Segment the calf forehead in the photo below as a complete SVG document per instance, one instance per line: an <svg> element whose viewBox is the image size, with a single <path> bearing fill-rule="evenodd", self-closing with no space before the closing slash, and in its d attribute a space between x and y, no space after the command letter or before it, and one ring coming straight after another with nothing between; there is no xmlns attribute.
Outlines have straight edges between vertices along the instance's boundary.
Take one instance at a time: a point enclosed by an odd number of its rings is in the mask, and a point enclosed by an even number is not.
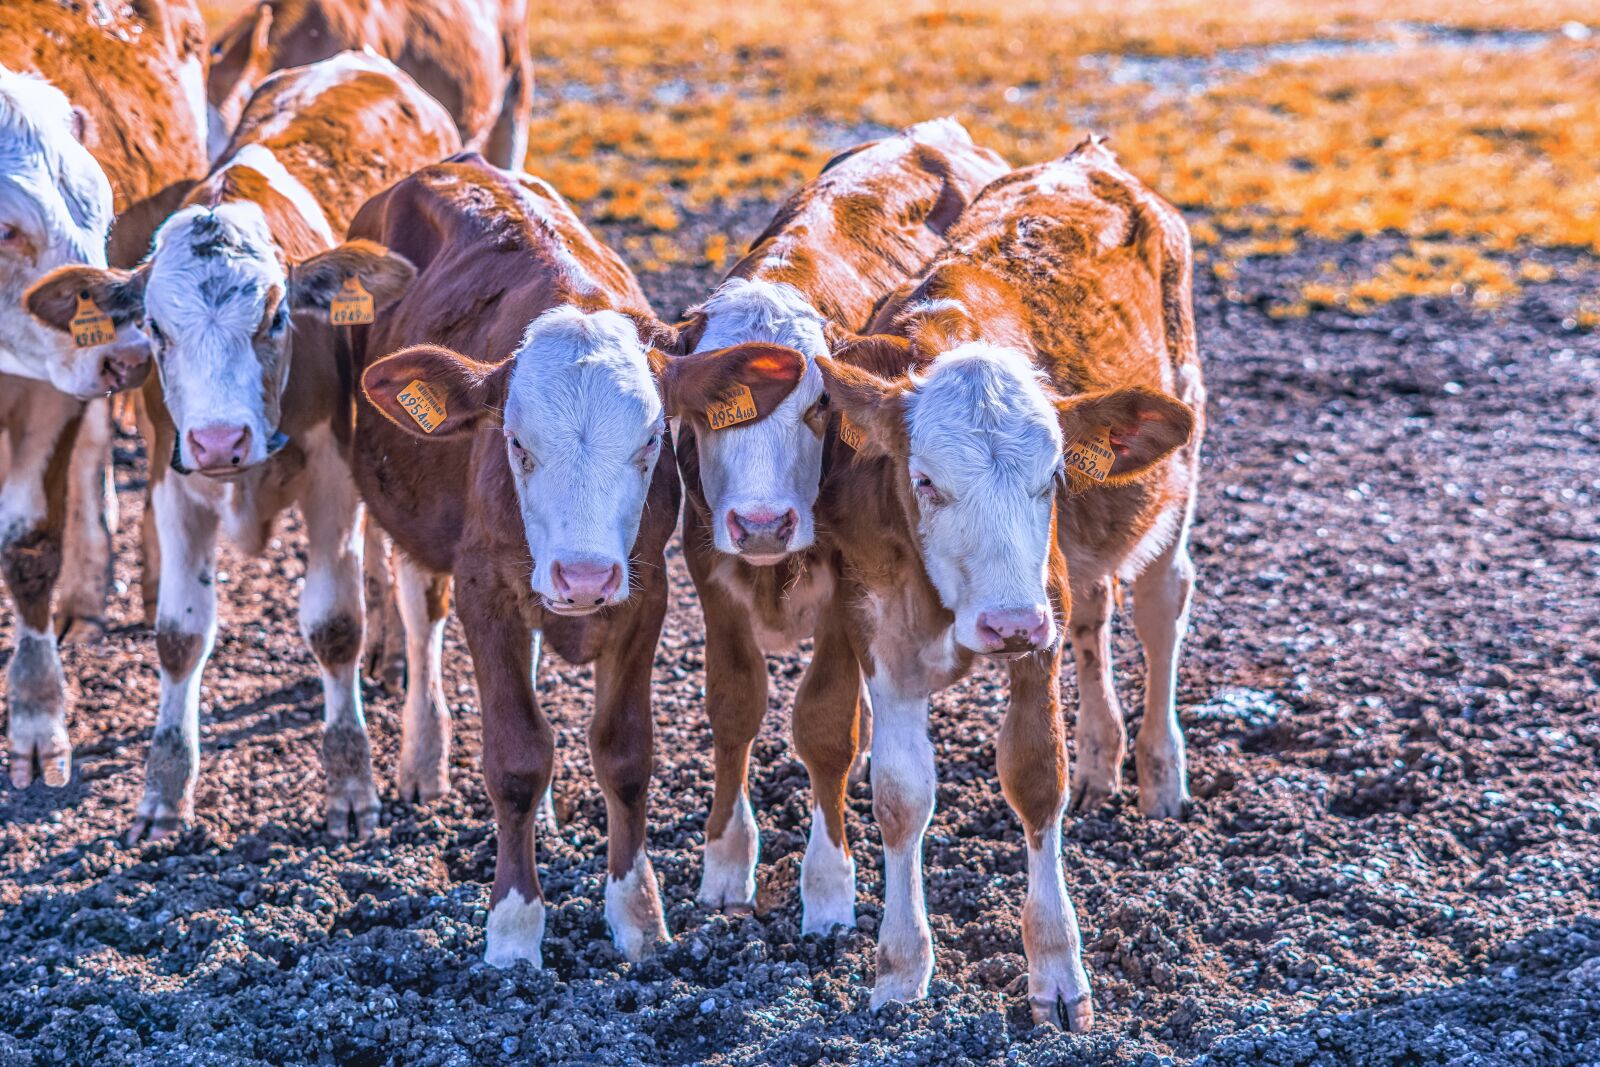
<svg viewBox="0 0 1600 1067"><path fill-rule="evenodd" d="M147 311L165 328L182 329L201 323L251 332L257 327L269 290L286 288L287 275L260 211L247 204L228 204L213 211L192 207L173 217L158 234L146 294Z"/></svg>
<svg viewBox="0 0 1600 1067"><path fill-rule="evenodd" d="M1036 371L1021 353L992 346L970 343L938 357L910 395L907 418L912 455L939 462L948 476L1038 479L1057 464L1062 442L1057 416Z"/></svg>
<svg viewBox="0 0 1600 1067"><path fill-rule="evenodd" d="M662 411L645 350L632 321L614 312L585 313L574 308L558 308L544 314L530 326L515 357L508 391L506 421L543 439L563 435L579 442L632 444L642 425L658 422Z"/></svg>

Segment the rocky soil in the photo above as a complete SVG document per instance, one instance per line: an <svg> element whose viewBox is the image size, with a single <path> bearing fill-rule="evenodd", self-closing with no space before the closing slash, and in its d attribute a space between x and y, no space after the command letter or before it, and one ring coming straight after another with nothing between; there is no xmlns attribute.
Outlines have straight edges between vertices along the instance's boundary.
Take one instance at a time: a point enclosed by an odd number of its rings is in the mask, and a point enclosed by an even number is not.
<svg viewBox="0 0 1600 1067"><path fill-rule="evenodd" d="M584 748L591 675L547 659L540 683L558 730L560 835L541 840L541 869L551 901L544 971L488 969L481 961L494 832L479 776L479 718L467 654L452 624L446 663L456 722L455 792L420 811L397 800L398 701L374 687L366 691L386 809L374 840L337 846L320 831L320 686L293 619L304 568L302 535L291 522L261 561L229 555L219 569L224 630L206 677L198 825L175 840L127 850L116 843L136 804L157 690L154 638L138 624L137 588L121 593L104 643L67 652L78 766L68 788L0 792L0 1064L53 1064L1123 1064L1600 1065L1600 338L1563 325L1577 294L1597 284L1580 262L1554 261L1562 276L1492 313L1449 302L1396 304L1360 320L1329 312L1280 323L1261 309L1324 259L1376 261L1389 251L1370 241L1246 262L1229 300L1205 274L1197 298L1212 406L1194 551L1203 577L1179 684L1196 804L1182 822L1146 821L1130 798L1067 824L1066 876L1082 921L1098 1023L1086 1036L1033 1027L1019 988L1025 851L992 769L1004 687L990 668L937 698L932 719L942 781L926 856L937 960L931 997L874 1015L866 1005L881 898L881 854L865 785L855 790L852 842L861 863L858 931L801 938L797 875L809 810L804 772L788 741L788 708L804 657L775 658L773 702L752 775L763 840L761 906L753 917L709 914L693 901L712 764L702 701L701 617L680 559L655 674L658 748L650 843L675 941L641 966L627 965L608 941L602 911L603 809ZM132 587L144 460L134 440L121 442L118 578ZM661 311L672 313L707 290L706 272L679 270L646 278ZM1116 646L1123 702L1137 716L1143 669L1130 626L1119 620ZM694 222L750 236L757 212Z"/></svg>

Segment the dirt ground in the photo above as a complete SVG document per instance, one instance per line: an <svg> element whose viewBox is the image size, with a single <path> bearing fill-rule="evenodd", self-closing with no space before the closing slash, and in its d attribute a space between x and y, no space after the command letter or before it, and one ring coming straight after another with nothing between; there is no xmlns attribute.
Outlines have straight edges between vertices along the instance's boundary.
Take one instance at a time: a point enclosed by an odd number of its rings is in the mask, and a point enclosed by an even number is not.
<svg viewBox="0 0 1600 1067"><path fill-rule="evenodd" d="M1212 406L1194 548L1202 579L1179 685L1196 804L1182 822L1148 822L1129 798L1066 827L1067 880L1081 918L1098 1022L1086 1036L1033 1027L1019 988L1025 851L992 769L1004 688L991 668L937 698L932 719L941 783L926 855L937 970L928 1000L874 1014L867 1008L882 859L866 786L855 788L851 840L861 862L858 931L800 938L797 878L809 808L804 772L788 741L788 708L803 656L773 659L774 694L751 783L763 841L760 910L752 918L709 914L694 902L712 762L702 703L701 617L680 558L673 558L675 600L656 660L657 759L650 844L674 941L643 965L627 965L608 941L602 911L603 809L584 748L591 675L547 658L540 683L558 730L560 835L540 841L541 872L551 905L543 971L490 969L481 961L494 832L479 775L479 719L467 654L452 623L445 668L456 724L453 794L420 811L397 801L398 701L370 686L366 693L386 810L374 840L336 847L318 828L320 687L293 620L305 560L292 523L260 561L228 556L219 569L224 629L205 679L199 824L176 840L127 850L115 843L137 801L158 683L152 635L138 624L135 545L144 464L136 441L121 441L117 625L99 647L68 651L77 769L68 788L0 792L0 1057L5 1065L250 1063L425 1064L1600 1064L1600 337L1563 326L1561 309L1598 280L1580 259L1547 257L1558 277L1489 313L1452 301L1399 301L1359 319L1328 311L1277 322L1262 310L1323 259L1354 269L1391 253L1381 240L1304 248L1290 256L1245 261L1227 300L1207 272L1196 296ZM671 313L706 291L710 272L683 269L646 276L658 309ZM1122 701L1137 716L1143 670L1130 628L1119 620L1116 643ZM761 220L754 214L693 221L747 239Z"/></svg>

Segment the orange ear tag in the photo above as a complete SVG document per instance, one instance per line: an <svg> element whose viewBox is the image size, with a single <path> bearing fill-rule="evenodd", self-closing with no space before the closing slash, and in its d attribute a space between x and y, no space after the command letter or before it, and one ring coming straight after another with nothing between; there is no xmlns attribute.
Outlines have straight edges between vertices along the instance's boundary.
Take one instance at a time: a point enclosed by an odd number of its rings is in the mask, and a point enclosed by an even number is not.
<svg viewBox="0 0 1600 1067"><path fill-rule="evenodd" d="M852 450L859 451L865 439L864 432L849 419L848 415L841 413L841 417L839 429L839 439Z"/></svg>
<svg viewBox="0 0 1600 1067"><path fill-rule="evenodd" d="M1102 429L1090 436L1075 438L1065 450L1065 465L1067 469L1077 475L1091 479L1096 482L1104 482L1112 469L1116 456L1110 444L1110 430Z"/></svg>
<svg viewBox="0 0 1600 1067"><path fill-rule="evenodd" d="M330 305L330 317L332 325L339 326L366 325L375 322L375 302L373 296L365 290L359 278L353 275L346 279L343 285L333 298Z"/></svg>
<svg viewBox="0 0 1600 1067"><path fill-rule="evenodd" d="M445 420L447 413L443 395L430 384L419 379L414 379L396 395L398 402L425 433L433 433Z"/></svg>
<svg viewBox="0 0 1600 1067"><path fill-rule="evenodd" d="M79 293L77 308L70 323L71 333L75 346L80 349L106 344L115 340L116 330L112 317L98 306L90 297L88 291Z"/></svg>
<svg viewBox="0 0 1600 1067"><path fill-rule="evenodd" d="M752 394L748 386L739 384L728 391L706 409L705 415L711 429L716 430L724 429L757 418L757 411Z"/></svg>

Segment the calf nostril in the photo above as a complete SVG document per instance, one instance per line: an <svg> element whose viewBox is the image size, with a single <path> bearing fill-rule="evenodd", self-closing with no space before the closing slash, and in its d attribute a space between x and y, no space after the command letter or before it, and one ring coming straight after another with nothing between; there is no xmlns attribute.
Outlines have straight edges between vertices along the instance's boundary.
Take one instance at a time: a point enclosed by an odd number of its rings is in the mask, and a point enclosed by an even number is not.
<svg viewBox="0 0 1600 1067"><path fill-rule="evenodd" d="M725 523L732 543L737 547L741 545L745 539L746 532L740 521L740 517L734 511L729 511L725 517Z"/></svg>

